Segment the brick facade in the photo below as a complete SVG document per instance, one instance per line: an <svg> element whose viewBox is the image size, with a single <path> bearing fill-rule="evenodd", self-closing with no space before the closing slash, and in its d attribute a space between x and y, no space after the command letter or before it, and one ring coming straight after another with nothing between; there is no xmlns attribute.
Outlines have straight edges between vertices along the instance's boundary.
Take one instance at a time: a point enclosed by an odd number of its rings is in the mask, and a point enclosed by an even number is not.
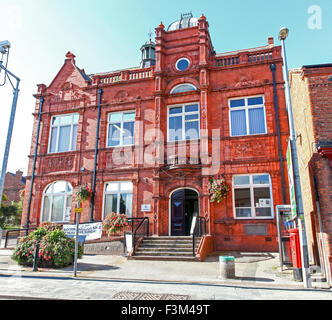
<svg viewBox="0 0 332 320"><path fill-rule="evenodd" d="M21 200L20 192L25 189L25 177L23 177L23 172L19 170L17 170L15 174L10 172L7 172L5 178L3 193L7 196L8 200L3 202L7 205L10 205L12 201L17 202Z"/></svg>
<svg viewBox="0 0 332 320"><path fill-rule="evenodd" d="M30 224L35 225L39 223L43 202L43 191L52 181L65 180L75 187L85 183L91 188L94 163L98 105L98 88L103 90L101 105L100 128L95 199L94 220L102 220L104 183L112 181L131 181L133 185L132 213L134 217L149 217L151 233L158 235L170 235L170 198L174 191L180 188L189 188L198 191L199 214L208 220L208 230L213 240L213 250L278 251L275 217L255 219L236 219L234 212L233 190L221 204L210 203L207 185L210 178L223 173L232 187L233 175L267 173L271 178L273 206L286 203L282 197L281 166L278 155L278 140L274 104L273 77L270 69L271 63L276 65L276 83L283 167L286 173L286 162L285 157L289 132L283 85L281 47L273 45L273 39L269 37L267 45L252 49L216 54L213 48L206 19L203 15L196 26L167 32L161 23L155 30L155 65L145 68L132 68L115 72L87 75L75 65L75 55L68 53L64 65L50 85L38 85L30 156L22 223L26 223L27 210L40 102L42 96L44 100L30 218ZM266 133L257 135L230 136L229 98L263 95L265 100ZM167 144L168 106L194 102L199 104L200 139L195 141L182 141ZM48 153L51 116L74 112L79 114L76 151ZM135 110L135 144L129 147L107 147L108 127L107 119L109 112ZM182 83L189 83L198 89L193 91L171 94L171 89ZM182 57L188 59L190 67L184 71L176 70L175 63ZM83 203L82 221L90 221L89 203ZM263 234L246 231L249 224L265 228ZM151 212L141 212L141 204L151 204ZM192 152L198 161L189 165L187 156ZM74 221L75 200L73 201L70 221ZM117 163L118 158L124 160L122 164Z"/></svg>
<svg viewBox="0 0 332 320"><path fill-rule="evenodd" d="M320 265L323 269L327 269L327 273L331 282L332 250L332 140L332 64L324 65L303 66L302 68L291 70L290 77L291 93L294 117L295 127L298 137L297 142L302 191L308 241L309 255L312 263Z"/></svg>

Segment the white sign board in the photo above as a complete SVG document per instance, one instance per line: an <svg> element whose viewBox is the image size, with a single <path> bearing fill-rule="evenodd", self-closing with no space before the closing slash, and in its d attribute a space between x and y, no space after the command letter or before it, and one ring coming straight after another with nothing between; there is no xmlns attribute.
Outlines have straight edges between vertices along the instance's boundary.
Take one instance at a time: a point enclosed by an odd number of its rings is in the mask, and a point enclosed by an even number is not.
<svg viewBox="0 0 332 320"><path fill-rule="evenodd" d="M128 234L130 233L126 234L125 235L126 244L127 252L130 253L132 249L132 234Z"/></svg>
<svg viewBox="0 0 332 320"><path fill-rule="evenodd" d="M98 222L96 223L92 223L80 224L79 227L79 235L82 236L86 236L85 240L91 240L100 239L102 235L102 222ZM67 234L65 235L70 236L74 237L76 233L76 225L63 225L63 231Z"/></svg>
<svg viewBox="0 0 332 320"><path fill-rule="evenodd" d="M141 212L151 212L151 204L142 204L141 207Z"/></svg>

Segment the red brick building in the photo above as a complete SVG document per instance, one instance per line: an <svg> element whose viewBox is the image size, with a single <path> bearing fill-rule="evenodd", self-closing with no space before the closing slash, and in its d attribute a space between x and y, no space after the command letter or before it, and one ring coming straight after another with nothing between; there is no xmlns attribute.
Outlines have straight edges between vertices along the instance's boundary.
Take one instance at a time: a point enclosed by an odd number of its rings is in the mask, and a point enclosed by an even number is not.
<svg viewBox="0 0 332 320"><path fill-rule="evenodd" d="M4 188L3 193L7 196L8 200L3 202L6 204L9 205L13 202L11 201L18 202L21 200L21 191L24 190L25 186L25 177L23 177L23 173L21 170L17 170L15 174L10 172L7 172L5 177Z"/></svg>
<svg viewBox="0 0 332 320"><path fill-rule="evenodd" d="M290 75L290 82L295 128L298 136L297 143L302 193L304 194L303 200L308 242L309 256L312 264L320 266L326 278L331 285L332 273L331 275L332 265L332 64L308 65L298 69L291 70Z"/></svg>
<svg viewBox="0 0 332 320"><path fill-rule="evenodd" d="M118 71L86 75L84 71L76 66L75 56L69 52L62 67L50 85L38 85L34 115L35 122L33 131L22 224L26 225L31 178L41 96L44 100L42 113L29 225L38 224L42 221L73 222L75 205L73 188L85 184L95 190L93 201L83 204L82 221L101 220L112 211L128 214L133 217L148 217L152 235L188 235L192 214L197 213L206 219L214 250L278 251L275 212L275 205L288 203L288 195L285 157L289 132L283 86L281 47L274 45L273 38L269 37L266 46L217 54L213 47L207 20L203 15L198 19L184 15L166 29L162 23L155 30L155 42L149 41L142 46L142 60L140 66ZM211 203L208 190L209 179L223 174L231 188L227 198L219 203Z"/></svg>

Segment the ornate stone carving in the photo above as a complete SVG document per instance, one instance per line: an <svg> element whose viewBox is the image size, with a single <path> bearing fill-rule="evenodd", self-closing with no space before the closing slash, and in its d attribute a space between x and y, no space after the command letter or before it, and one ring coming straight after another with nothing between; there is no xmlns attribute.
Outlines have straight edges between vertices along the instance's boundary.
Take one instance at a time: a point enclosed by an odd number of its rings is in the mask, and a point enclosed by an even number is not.
<svg viewBox="0 0 332 320"><path fill-rule="evenodd" d="M74 160L74 155L70 156L65 156L57 157L47 158L43 161L43 165L42 169L43 173L59 172L66 171L71 171L73 170Z"/></svg>

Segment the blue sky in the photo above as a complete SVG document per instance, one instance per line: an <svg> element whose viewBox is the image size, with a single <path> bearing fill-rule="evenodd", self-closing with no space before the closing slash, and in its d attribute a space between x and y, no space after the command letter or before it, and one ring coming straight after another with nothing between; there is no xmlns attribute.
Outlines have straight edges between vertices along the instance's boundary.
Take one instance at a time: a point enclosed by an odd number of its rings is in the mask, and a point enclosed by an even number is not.
<svg viewBox="0 0 332 320"><path fill-rule="evenodd" d="M127 0L123 1L111 0L1 0L1 17L0 40L9 40L12 45L9 60L8 69L22 79L8 166L9 171L23 170L26 174L30 147L33 118L31 114L34 109L35 100L32 95L36 92L36 84L41 83L49 85L63 64L66 52L71 51L76 55L76 63L88 73L95 73L115 70L140 65L140 47L148 38L148 33L158 26L161 20L166 27L179 18L180 14L191 11L194 16L199 17L203 12L210 24L210 32L215 51L218 53L266 45L268 36L273 36L279 46L278 31L284 25L290 29L287 45L288 68L296 68L308 64L332 63L332 0L316 0L240 1L208 0L204 1L170 0L164 2L148 0ZM1 162L6 137L12 98L12 90L8 82L5 87L0 87L0 158ZM313 5L321 9L321 26L317 29L310 28L314 13L307 10Z"/></svg>

